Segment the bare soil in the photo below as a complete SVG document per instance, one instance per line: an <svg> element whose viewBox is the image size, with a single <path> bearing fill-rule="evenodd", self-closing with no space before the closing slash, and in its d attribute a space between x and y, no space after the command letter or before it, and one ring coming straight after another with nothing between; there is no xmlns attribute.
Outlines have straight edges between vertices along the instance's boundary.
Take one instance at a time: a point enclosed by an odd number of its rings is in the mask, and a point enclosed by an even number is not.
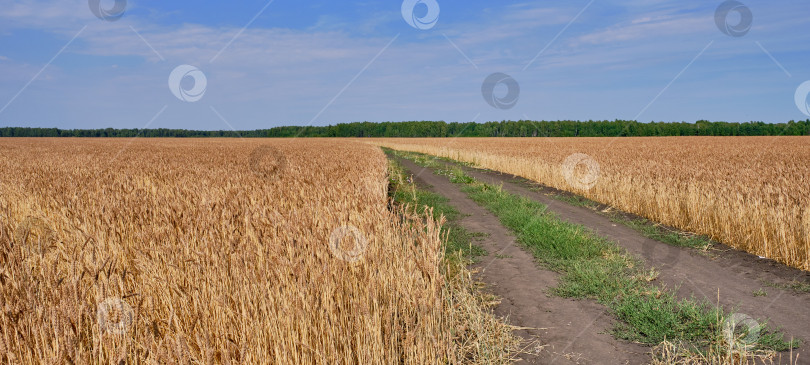
<svg viewBox="0 0 810 365"><path fill-rule="evenodd" d="M503 226L496 217L467 197L456 184L450 183L446 177L434 174L432 170L423 168L408 160L399 159L403 166L413 174L416 183L448 198L450 204L465 216L459 223L468 230L487 234L478 243L489 253L474 264L478 279L489 285L487 290L503 299L495 309L497 315L507 317L509 323L520 328L515 332L531 344L520 357L521 363L540 364L639 364L648 363L650 359L649 348L613 338L609 333L613 322L606 308L592 301L567 299L549 295L545 291L557 285L558 274L538 266L535 259L518 245L508 229Z"/></svg>
<svg viewBox="0 0 810 365"><path fill-rule="evenodd" d="M486 170L463 167L466 173L482 182L503 186L506 191L524 196L547 205L550 211L556 214L563 220L585 226L598 234L616 242L632 254L636 255L660 272L658 282L676 291L679 298L693 297L720 304L726 310L747 315L774 328L780 328L787 339L794 338L802 340L803 345L793 352L794 359L798 353L798 364L810 364L810 298L810 294L779 287L793 282L810 283L810 273L719 244L707 252L690 248L678 247L647 238L629 227L612 221L607 217L591 209L572 205L551 197L560 191L510 175ZM789 363L787 352L779 363Z"/></svg>

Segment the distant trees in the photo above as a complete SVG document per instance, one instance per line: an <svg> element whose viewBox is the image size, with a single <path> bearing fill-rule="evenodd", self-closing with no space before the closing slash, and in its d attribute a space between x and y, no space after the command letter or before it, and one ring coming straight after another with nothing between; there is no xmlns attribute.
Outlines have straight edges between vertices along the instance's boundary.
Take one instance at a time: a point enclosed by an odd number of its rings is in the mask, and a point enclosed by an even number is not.
<svg viewBox="0 0 810 365"><path fill-rule="evenodd" d="M364 122L346 123L328 126L290 126L248 131L201 131L178 129L73 129L6 127L0 129L0 137L179 137L183 138L202 137L247 138L288 137L606 137L629 136L755 136L810 135L810 120L781 123L748 122L742 123L698 121L694 123L672 123L658 122L642 123L622 120L606 121L535 121L521 120L480 123L464 123L436 121L385 122L379 123Z"/></svg>

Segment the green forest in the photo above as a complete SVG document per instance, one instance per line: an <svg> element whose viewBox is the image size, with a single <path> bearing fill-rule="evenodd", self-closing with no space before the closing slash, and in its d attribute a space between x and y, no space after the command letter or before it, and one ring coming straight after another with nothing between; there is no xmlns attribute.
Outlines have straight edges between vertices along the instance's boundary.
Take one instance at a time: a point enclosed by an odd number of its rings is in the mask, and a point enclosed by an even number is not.
<svg viewBox="0 0 810 365"><path fill-rule="evenodd" d="M676 136L755 136L810 135L810 119L802 121L791 121L784 123L747 122L742 123L698 121L694 123L681 122L677 123L658 122L642 123L634 121L509 121L478 123L448 123L439 121L384 122L380 123L364 122L346 123L327 126L292 126L246 131L211 131L176 129L74 129L7 127L0 128L0 137L168 137L207 138L226 137L230 138L317 137L591 137Z"/></svg>

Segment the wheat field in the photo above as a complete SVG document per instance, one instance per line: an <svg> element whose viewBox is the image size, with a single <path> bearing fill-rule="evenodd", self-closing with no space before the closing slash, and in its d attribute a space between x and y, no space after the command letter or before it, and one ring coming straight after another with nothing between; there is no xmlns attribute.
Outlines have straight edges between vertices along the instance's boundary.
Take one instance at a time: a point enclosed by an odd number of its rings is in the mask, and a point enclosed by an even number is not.
<svg viewBox="0 0 810 365"><path fill-rule="evenodd" d="M558 189L570 191L594 200L671 226L705 235L736 248L806 270L810 269L810 137L657 137L653 138L457 138L435 139L376 139L371 143L395 149L425 153L471 163L481 167L521 176Z"/></svg>
<svg viewBox="0 0 810 365"><path fill-rule="evenodd" d="M450 284L443 273L443 251L438 222L389 209L387 197L387 159L377 147L347 141L287 140L1 139L0 144L0 342L0 362L26 364L55 363L156 363L391 364L454 363L476 357L476 348L489 342L463 335L477 327L509 329L480 308L468 290L472 281Z"/></svg>

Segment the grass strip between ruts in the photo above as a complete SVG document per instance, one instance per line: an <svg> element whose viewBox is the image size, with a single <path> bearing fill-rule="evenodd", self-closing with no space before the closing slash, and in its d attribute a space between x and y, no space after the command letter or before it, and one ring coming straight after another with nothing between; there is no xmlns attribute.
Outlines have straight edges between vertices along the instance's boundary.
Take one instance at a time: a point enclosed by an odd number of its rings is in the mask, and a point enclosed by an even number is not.
<svg viewBox="0 0 810 365"><path fill-rule="evenodd" d="M496 215L504 225L514 233L517 239L540 263L561 274L559 285L551 292L562 297L593 299L609 308L617 320L612 333L618 338L655 346L665 341L676 342L691 346L696 351L723 352L729 345L727 340L728 330L724 324L729 315L711 303L695 299L678 299L672 290L654 285L652 281L657 277L657 272L646 270L642 262L626 252L616 244L591 232L583 226L566 222L549 212L545 205L527 198L506 192L499 187L482 183L467 175L460 168L437 163L429 156L396 151L397 156L411 159L422 166L431 167L454 182L462 185L462 190L472 199ZM759 331L755 343L735 343L735 347L744 347L747 353L762 351L782 351L799 346L797 341L784 341L782 333L767 329L764 325L759 328L733 328L734 338L746 338L749 331Z"/></svg>

